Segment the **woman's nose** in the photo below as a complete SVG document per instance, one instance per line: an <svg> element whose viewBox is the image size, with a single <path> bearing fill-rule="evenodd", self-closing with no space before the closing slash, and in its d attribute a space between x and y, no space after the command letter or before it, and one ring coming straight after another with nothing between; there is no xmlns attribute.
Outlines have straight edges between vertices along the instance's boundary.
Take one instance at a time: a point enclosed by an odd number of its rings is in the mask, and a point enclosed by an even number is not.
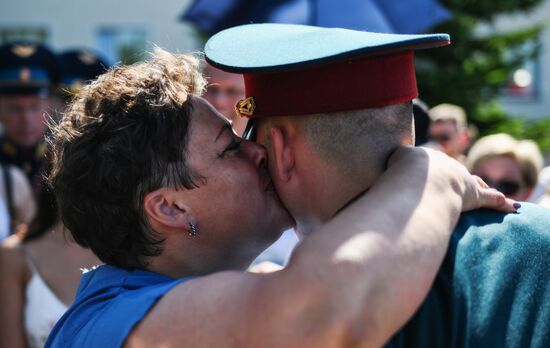
<svg viewBox="0 0 550 348"><path fill-rule="evenodd" d="M254 164L256 167L260 168L267 165L267 150L263 146L256 143L252 141L244 140L246 150Z"/></svg>

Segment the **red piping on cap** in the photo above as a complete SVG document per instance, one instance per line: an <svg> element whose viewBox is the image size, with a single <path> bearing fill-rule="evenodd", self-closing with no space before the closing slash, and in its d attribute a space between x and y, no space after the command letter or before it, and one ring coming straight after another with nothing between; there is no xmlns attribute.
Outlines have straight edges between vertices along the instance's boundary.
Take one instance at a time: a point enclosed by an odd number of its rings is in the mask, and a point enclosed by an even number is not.
<svg viewBox="0 0 550 348"><path fill-rule="evenodd" d="M380 107L410 101L418 96L413 60L414 54L412 50L389 55L373 56L357 59L340 61L316 66L309 68L275 72L245 73L244 77L247 97L253 97L256 106L252 115L248 117L287 116L335 112Z"/></svg>

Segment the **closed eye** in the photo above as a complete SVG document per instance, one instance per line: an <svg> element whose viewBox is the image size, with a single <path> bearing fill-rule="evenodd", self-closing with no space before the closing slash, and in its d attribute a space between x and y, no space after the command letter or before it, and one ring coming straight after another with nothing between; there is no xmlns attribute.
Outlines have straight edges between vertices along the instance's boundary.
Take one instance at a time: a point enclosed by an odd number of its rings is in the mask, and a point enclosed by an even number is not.
<svg viewBox="0 0 550 348"><path fill-rule="evenodd" d="M237 152L240 148L242 141L243 140L238 140L235 138L233 138L231 142L229 144L223 151L220 155L220 157L222 157L228 154L233 152Z"/></svg>

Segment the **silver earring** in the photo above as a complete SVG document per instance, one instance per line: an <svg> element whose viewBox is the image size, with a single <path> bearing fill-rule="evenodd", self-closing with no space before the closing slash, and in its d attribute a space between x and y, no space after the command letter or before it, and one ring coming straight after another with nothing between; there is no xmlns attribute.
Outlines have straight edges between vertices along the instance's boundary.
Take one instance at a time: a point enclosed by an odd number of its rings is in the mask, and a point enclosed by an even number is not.
<svg viewBox="0 0 550 348"><path fill-rule="evenodd" d="M197 229L196 225L190 222L189 223L190 230L189 235L193 237L197 236Z"/></svg>

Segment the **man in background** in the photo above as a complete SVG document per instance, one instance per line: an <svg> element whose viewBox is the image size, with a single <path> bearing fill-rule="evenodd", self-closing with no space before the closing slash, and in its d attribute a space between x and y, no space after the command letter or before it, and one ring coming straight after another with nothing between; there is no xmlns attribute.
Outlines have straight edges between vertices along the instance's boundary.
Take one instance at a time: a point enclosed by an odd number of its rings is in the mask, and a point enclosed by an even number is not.
<svg viewBox="0 0 550 348"><path fill-rule="evenodd" d="M56 56L47 47L37 44L23 42L7 43L0 47L0 121L5 132L0 139L0 163L14 165L18 167L25 173L31 184L35 184L44 164L46 145L44 139L46 128L45 115L53 112L52 108L51 93L56 87L60 78L60 68Z"/></svg>
<svg viewBox="0 0 550 348"><path fill-rule="evenodd" d="M429 139L437 143L446 154L464 164L465 162L465 157L464 155L470 144L471 138L468 127L466 114L463 108L456 105L444 103L436 106L429 110L429 115L432 121L429 130Z"/></svg>
<svg viewBox="0 0 550 348"><path fill-rule="evenodd" d="M203 97L228 119L231 121L233 127L239 136L243 134L248 119L240 117L235 111L235 104L244 97L245 92L243 79L241 75L229 73L216 68L206 63L203 73L208 81L208 85Z"/></svg>
<svg viewBox="0 0 550 348"><path fill-rule="evenodd" d="M10 233L14 233L20 224L29 224L34 215L36 208L33 192L39 192L40 175L44 165L46 145L44 139L46 128L45 115L52 112L51 93L59 81L60 73L57 58L49 49L41 45L23 42L14 42L0 46L0 122L4 131L0 138L0 166L1 170L0 185L0 199L3 199L9 216Z"/></svg>

